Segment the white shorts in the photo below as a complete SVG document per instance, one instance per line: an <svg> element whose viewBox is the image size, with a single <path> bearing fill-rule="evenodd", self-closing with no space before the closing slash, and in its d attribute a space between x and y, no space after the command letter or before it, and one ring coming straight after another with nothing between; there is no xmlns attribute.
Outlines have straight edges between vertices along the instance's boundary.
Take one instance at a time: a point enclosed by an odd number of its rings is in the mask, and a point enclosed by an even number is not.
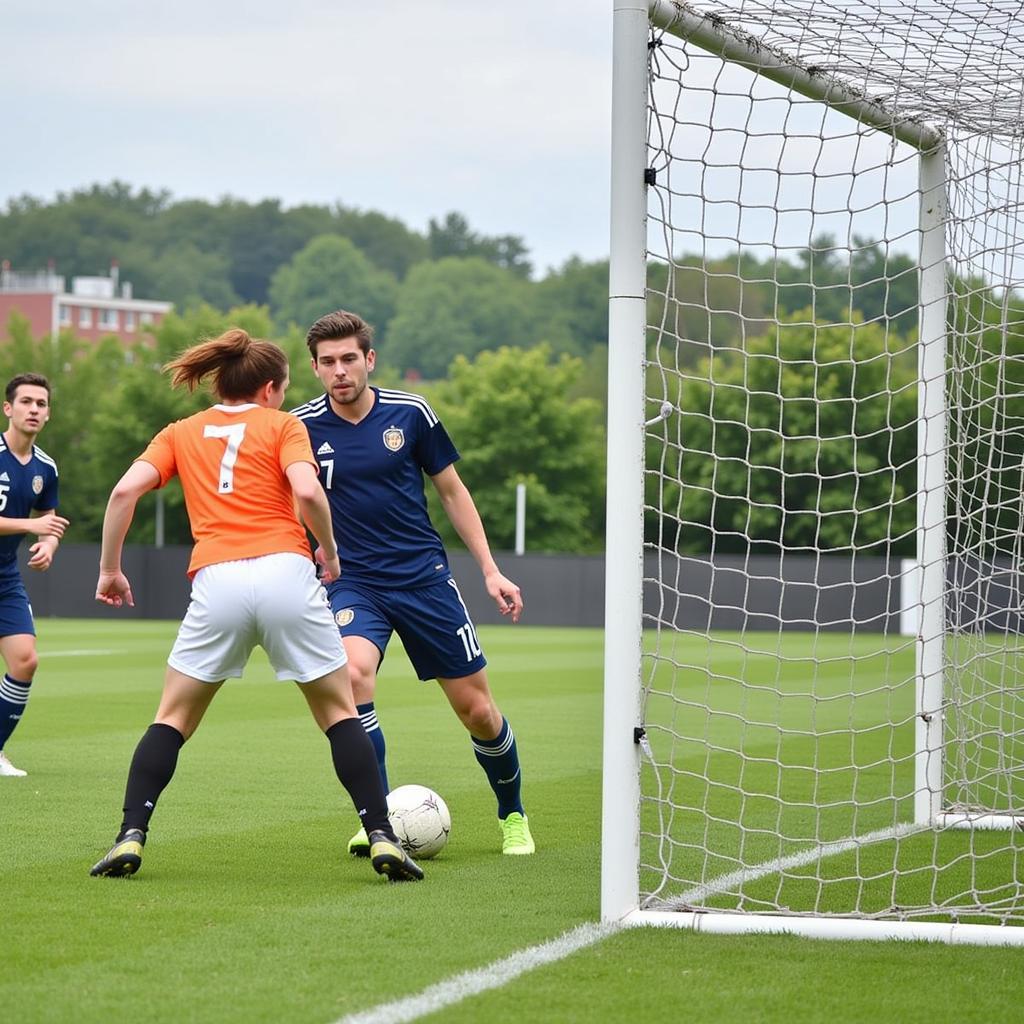
<svg viewBox="0 0 1024 1024"><path fill-rule="evenodd" d="M212 564L199 570L193 580L190 602L167 663L183 674L208 683L241 676L252 651L257 644L265 650L278 679L309 683L346 664L347 658L324 591L316 577L312 561L296 553L277 553L257 558Z"/></svg>

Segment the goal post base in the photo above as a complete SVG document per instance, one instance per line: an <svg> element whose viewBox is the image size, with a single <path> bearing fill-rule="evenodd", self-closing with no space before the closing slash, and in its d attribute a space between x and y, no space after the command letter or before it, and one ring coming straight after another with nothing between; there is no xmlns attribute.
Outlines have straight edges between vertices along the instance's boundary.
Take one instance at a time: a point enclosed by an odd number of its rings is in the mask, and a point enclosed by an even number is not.
<svg viewBox="0 0 1024 1024"><path fill-rule="evenodd" d="M850 919L846 918L798 917L747 913L697 912L671 912L635 909L619 922L624 927L674 927L707 934L736 935L761 934L785 934L814 939L880 941L924 941L963 945L1024 946L1024 927L957 923Z"/></svg>
<svg viewBox="0 0 1024 1024"><path fill-rule="evenodd" d="M943 812L936 817L935 826L941 828L992 830L1010 830L1017 829L1024 830L1024 816L1016 815L989 813Z"/></svg>

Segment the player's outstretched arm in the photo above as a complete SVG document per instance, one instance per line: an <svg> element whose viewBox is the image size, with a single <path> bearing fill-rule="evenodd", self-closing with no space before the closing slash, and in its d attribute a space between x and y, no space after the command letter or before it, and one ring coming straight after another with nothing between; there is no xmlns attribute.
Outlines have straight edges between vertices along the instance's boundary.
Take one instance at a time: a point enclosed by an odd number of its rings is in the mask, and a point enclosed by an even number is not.
<svg viewBox="0 0 1024 1024"><path fill-rule="evenodd" d="M524 604L520 588L501 573L491 554L483 524L471 495L455 469L454 465L449 465L439 473L431 477L446 513L454 528L480 567L488 593L495 602L502 615L510 616L513 623L518 622L523 610Z"/></svg>
<svg viewBox="0 0 1024 1024"><path fill-rule="evenodd" d="M330 508L316 471L311 463L296 462L289 465L285 471L292 488L303 521L315 538L319 546L316 553L316 560L321 567L321 580L325 583L333 582L340 574L340 564L331 524Z"/></svg>
<svg viewBox="0 0 1024 1024"><path fill-rule="evenodd" d="M48 510L37 516L24 519L0 517L0 535L34 533L41 537L53 537L59 540L63 535L69 523L67 519L58 515L55 510Z"/></svg>
<svg viewBox="0 0 1024 1024"><path fill-rule="evenodd" d="M121 557L125 538L132 521L138 500L144 494L157 487L160 481L159 471L151 463L136 461L126 472L115 486L110 496L104 518L100 562L100 568L95 597L97 601L116 607L135 605L129 581L121 570Z"/></svg>

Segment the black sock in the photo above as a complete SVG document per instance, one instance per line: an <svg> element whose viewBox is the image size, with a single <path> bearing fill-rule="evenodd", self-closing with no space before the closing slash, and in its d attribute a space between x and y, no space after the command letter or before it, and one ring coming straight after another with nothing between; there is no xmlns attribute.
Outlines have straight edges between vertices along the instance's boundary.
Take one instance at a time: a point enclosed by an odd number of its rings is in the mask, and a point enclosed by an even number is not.
<svg viewBox="0 0 1024 1024"><path fill-rule="evenodd" d="M393 834L387 815L386 797L373 746L358 717L335 722L325 733L330 743L333 762L338 779L349 794L367 833L378 830Z"/></svg>
<svg viewBox="0 0 1024 1024"><path fill-rule="evenodd" d="M154 723L149 727L137 746L130 767L125 793L124 812L119 840L127 829L140 829L145 833L158 798L173 776L176 766L179 750L186 740L178 730L166 724Z"/></svg>

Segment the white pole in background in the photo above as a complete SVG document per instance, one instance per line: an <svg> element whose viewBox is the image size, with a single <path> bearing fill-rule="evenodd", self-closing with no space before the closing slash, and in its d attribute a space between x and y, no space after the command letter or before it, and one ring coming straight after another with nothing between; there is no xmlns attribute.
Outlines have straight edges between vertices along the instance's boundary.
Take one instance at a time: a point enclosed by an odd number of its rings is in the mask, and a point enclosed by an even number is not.
<svg viewBox="0 0 1024 1024"><path fill-rule="evenodd" d="M163 548L165 539L165 516L164 495L162 490L156 491L155 520L155 548Z"/></svg>
<svg viewBox="0 0 1024 1024"><path fill-rule="evenodd" d="M525 525L526 503L526 483L517 483L516 488L516 512L515 535L515 554L519 556L523 555L525 550Z"/></svg>

